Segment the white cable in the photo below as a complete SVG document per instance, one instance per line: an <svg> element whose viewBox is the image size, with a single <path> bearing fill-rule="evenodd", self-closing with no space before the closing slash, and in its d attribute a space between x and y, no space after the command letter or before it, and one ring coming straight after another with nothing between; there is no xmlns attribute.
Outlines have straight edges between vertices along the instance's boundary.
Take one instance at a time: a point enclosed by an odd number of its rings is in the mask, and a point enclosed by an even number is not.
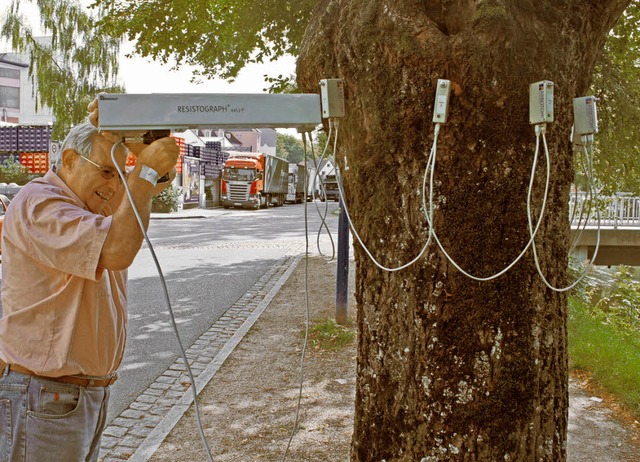
<svg viewBox="0 0 640 462"><path fill-rule="evenodd" d="M430 244L431 236L431 231L430 229L427 241L417 256L409 262L398 267L392 268L386 267L378 262L366 246L360 237L353 223L349 214L344 192L342 186L342 180L339 168L336 161L336 174L339 192L344 208L345 214L348 220L351 230L365 252L374 264L384 271L391 272L402 270L410 266L419 260L424 254ZM425 186L424 187L429 169L429 162L433 153L433 147L427 163L427 165L423 181L423 188L422 193L424 205ZM339 125L337 120L335 120L336 128L336 133L333 151L335 160L336 157L336 152L339 129ZM434 137L434 147L437 139L437 132ZM332 118L328 121L331 127ZM432 197L430 197L430 204L432 204ZM430 209L430 213L432 213L432 206Z"/></svg>
<svg viewBox="0 0 640 462"><path fill-rule="evenodd" d="M332 261L335 257L336 252L332 234L331 233L326 222L326 217L328 213L328 201L326 197L326 188L321 176L320 175L319 165L313 150L313 144L311 144L312 156L316 172L314 179L314 185L316 180L320 180L321 191L325 200L325 206L324 215L320 210L318 204L314 201L317 213L321 220L320 226L316 236L316 244L319 254L328 261ZM320 239L323 227L324 227L329 237L332 249L331 257L327 259L321 250ZM329 132L326 145L320 158L320 165L325 157L332 134L332 127L329 123ZM303 141L305 141L304 134L303 135ZM306 162L306 156L305 158L305 164Z"/></svg>
<svg viewBox="0 0 640 462"><path fill-rule="evenodd" d="M546 180L542 204L539 218L534 231L530 233L531 235L530 239L522 251L509 265L499 272L487 277L478 277L470 274L461 268L446 251L438 238L434 227L432 218L427 215L427 220L429 223L433 237L435 241L449 262L460 272L471 279L482 282L489 281L501 276L511 269L523 256L532 244L535 236L541 224L546 205L550 180L550 165L548 151L546 154ZM530 216L531 198L537 163L537 159L539 152L539 145L540 133L536 129L536 146L532 166L530 180L527 197L527 210L528 216ZM430 182L433 187L434 173L436 161L436 152L437 148L435 144L437 137L434 142L431 176ZM436 124L435 132L437 132L440 124Z"/></svg>
<svg viewBox="0 0 640 462"><path fill-rule="evenodd" d="M557 288L551 285L544 276L539 263L535 242L532 247L535 264L538 272L545 285L554 292L564 292L573 288L584 279L593 267L599 249L600 241L600 212L596 207L597 221L597 232L596 245L594 254L585 271L573 284L563 288ZM530 233L532 232L532 222L530 210L528 208L528 225ZM543 134L543 139L544 147L548 158L548 149L544 132ZM590 185L592 188L594 185Z"/></svg>
<svg viewBox="0 0 640 462"><path fill-rule="evenodd" d="M305 310L305 331L300 363L300 376L296 410L293 428L284 453L282 461L285 462L287 456L293 439L297 431L299 420L304 381L304 368L306 351L308 344L310 317L308 276L309 258L308 218L308 205L306 199L306 192L305 193L304 219L305 221ZM305 192L308 191L308 184L309 178L307 166L307 147L304 132L302 135L304 147L305 185ZM309 133L309 140L312 147L312 155L315 159L313 152L313 144Z"/></svg>
<svg viewBox="0 0 640 462"><path fill-rule="evenodd" d="M205 436L200 416L197 395L196 385L178 330L170 300L167 285L163 273L152 244L145 229L143 221L136 207L125 176L122 170L119 166L115 157L116 148L121 145L126 153L126 148L122 142L118 141L113 146L111 152L111 159L121 179L131 205L133 211L145 240L148 246L157 269L162 286L165 299L176 339L190 379L194 402L194 407L197 426L205 449L210 462L213 462L213 458Z"/></svg>
<svg viewBox="0 0 640 462"><path fill-rule="evenodd" d="M591 154L588 150L586 140L584 140L583 149L585 159L583 167L585 176L587 180L587 193L586 200L581 203L580 212L576 226L577 232L573 240L569 249L569 252L573 251L580 240L588 224L591 214L591 209L594 202L594 178L592 174L593 172L593 142L589 143L591 150ZM570 225L572 225L575 217L575 211L578 199L576 190L576 194L574 204L574 209L570 221ZM588 206L586 215L584 212L585 206ZM585 217L584 221L584 225L582 225L583 216Z"/></svg>

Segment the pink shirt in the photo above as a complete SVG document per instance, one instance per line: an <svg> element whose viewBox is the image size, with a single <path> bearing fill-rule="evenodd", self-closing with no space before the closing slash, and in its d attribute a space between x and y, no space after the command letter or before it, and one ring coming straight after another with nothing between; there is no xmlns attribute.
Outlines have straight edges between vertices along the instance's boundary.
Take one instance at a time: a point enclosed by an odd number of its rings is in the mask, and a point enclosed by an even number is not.
<svg viewBox="0 0 640 462"><path fill-rule="evenodd" d="M113 373L121 363L126 337L126 289L127 271L109 271L98 267L99 256L111 224L111 217L94 214L87 209L85 205L54 172L50 171L42 178L33 180L20 191L12 201L5 217L2 240L2 292L3 316L0 320L0 356L4 361L25 367L39 375L54 377L66 375L104 376Z"/></svg>

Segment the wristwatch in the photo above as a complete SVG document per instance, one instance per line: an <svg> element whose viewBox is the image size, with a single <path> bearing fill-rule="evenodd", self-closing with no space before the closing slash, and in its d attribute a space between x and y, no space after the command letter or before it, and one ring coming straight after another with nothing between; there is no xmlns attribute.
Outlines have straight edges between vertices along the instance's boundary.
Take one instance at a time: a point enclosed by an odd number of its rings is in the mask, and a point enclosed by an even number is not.
<svg viewBox="0 0 640 462"><path fill-rule="evenodd" d="M139 177L151 183L155 187L157 183L160 178L159 174L152 168L146 165L142 165L142 166Z"/></svg>

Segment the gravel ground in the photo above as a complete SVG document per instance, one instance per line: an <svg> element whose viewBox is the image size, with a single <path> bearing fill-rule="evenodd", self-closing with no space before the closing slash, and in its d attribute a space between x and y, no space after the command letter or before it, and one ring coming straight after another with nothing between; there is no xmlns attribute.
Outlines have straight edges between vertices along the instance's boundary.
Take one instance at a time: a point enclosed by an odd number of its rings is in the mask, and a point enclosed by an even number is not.
<svg viewBox="0 0 640 462"><path fill-rule="evenodd" d="M355 343L334 351L319 350L312 341L307 348L304 369L305 378L299 416L299 428L287 450L296 415L299 390L299 369L305 320L305 265L303 260L258 321L200 395L199 399L204 431L215 461L276 461L285 459L291 462L328 461L348 461L353 422L353 405L355 393ZM571 377L570 386L568 460L572 462L623 462L640 461L640 430L637 422L616 405L615 399L593 388L585 377ZM194 461L208 460L195 424L194 411L190 410L183 417L150 460L154 462L183 460ZM308 272L310 316L311 321L335 316L335 264L316 257L310 259ZM354 318L355 303L352 297L349 304L349 317ZM350 291L354 287L352 269Z"/></svg>

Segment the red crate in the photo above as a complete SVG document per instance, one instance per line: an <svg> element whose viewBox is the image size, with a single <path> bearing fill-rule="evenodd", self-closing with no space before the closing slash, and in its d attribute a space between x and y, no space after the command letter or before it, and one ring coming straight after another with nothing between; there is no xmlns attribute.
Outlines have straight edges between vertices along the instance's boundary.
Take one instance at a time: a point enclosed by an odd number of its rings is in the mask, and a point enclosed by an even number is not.
<svg viewBox="0 0 640 462"><path fill-rule="evenodd" d="M48 169L49 160L48 157L48 152L21 152L19 156L21 164L25 166L32 173L36 173L40 174L45 173Z"/></svg>

